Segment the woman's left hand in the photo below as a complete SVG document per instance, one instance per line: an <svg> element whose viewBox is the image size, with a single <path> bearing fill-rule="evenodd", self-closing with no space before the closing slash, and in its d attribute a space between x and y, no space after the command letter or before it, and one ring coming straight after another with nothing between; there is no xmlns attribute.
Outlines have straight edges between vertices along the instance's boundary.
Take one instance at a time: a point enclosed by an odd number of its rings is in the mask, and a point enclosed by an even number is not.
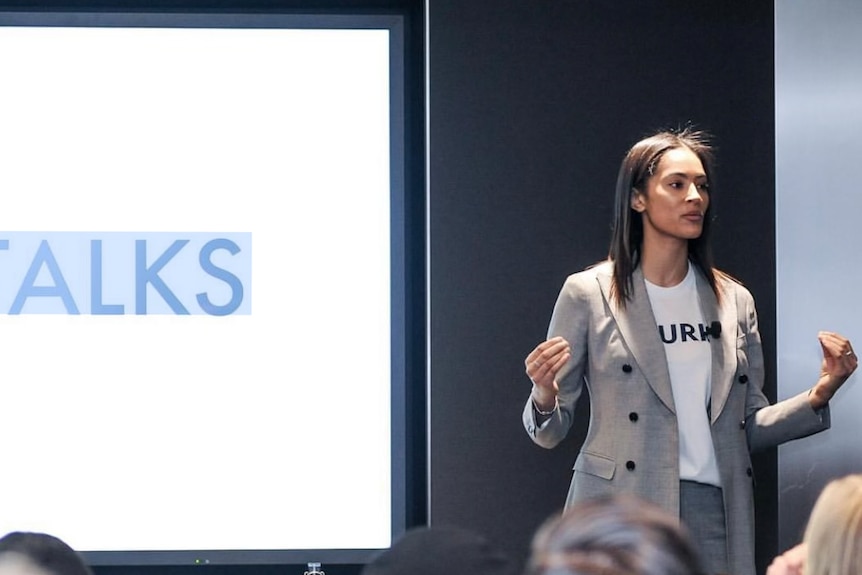
<svg viewBox="0 0 862 575"><path fill-rule="evenodd" d="M811 392L809 397L813 408L818 409L826 405L838 390L856 369L858 365L858 359L848 339L836 333L821 331L818 336L823 353L820 377Z"/></svg>

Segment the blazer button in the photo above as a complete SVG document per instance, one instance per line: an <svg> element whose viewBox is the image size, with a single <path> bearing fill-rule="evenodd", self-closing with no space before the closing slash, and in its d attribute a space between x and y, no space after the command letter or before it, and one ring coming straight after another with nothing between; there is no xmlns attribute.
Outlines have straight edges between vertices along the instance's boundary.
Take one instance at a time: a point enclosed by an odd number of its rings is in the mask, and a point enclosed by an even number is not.
<svg viewBox="0 0 862 575"><path fill-rule="evenodd" d="M636 463L630 460L626 462L626 468L630 471L636 470L635 469L636 465L634 464Z"/></svg>
<svg viewBox="0 0 862 575"><path fill-rule="evenodd" d="M743 374L739 376L738 381L741 384L746 384L748 381L748 376L745 374Z"/></svg>
<svg viewBox="0 0 862 575"><path fill-rule="evenodd" d="M639 417L637 413L636 412L632 412L629 414L629 418L631 422L637 422Z"/></svg>
<svg viewBox="0 0 862 575"><path fill-rule="evenodd" d="M748 477L752 477L753 473L751 468L749 466L746 470L746 473Z"/></svg>
<svg viewBox="0 0 862 575"><path fill-rule="evenodd" d="M745 420L741 420L739 425L740 427L740 429L745 429L746 422Z"/></svg>
<svg viewBox="0 0 862 575"><path fill-rule="evenodd" d="M631 373L632 371L632 366L629 364L624 364L622 367L622 371L625 373Z"/></svg>

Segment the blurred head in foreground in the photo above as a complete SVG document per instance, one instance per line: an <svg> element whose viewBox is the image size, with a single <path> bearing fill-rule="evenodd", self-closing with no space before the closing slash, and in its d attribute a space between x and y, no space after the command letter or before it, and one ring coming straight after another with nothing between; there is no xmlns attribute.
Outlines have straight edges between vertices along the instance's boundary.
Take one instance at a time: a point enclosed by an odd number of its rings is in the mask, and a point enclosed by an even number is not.
<svg viewBox="0 0 862 575"><path fill-rule="evenodd" d="M391 548L381 553L363 568L362 575L518 575L517 569L511 560L485 537L471 531L455 527L444 527L420 527L411 529L393 544Z"/></svg>
<svg viewBox="0 0 862 575"><path fill-rule="evenodd" d="M830 482L820 494L811 512L803 540L807 545L808 555L804 570L805 575L857 575L862 573L862 474L853 474Z"/></svg>
<svg viewBox="0 0 862 575"><path fill-rule="evenodd" d="M0 575L94 575L80 555L68 545L57 537L43 533L23 532L12 532L0 539Z"/></svg>
<svg viewBox="0 0 862 575"><path fill-rule="evenodd" d="M540 528L534 539L526 575L700 575L702 571L697 555L678 519L658 507L629 496L616 496L585 501L569 508L560 516L553 518Z"/></svg>

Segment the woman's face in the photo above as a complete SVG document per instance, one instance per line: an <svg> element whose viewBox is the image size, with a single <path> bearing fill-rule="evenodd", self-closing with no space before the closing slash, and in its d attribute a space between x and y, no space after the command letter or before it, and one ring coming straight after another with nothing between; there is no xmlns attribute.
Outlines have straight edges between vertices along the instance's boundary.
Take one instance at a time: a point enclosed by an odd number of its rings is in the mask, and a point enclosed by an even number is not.
<svg viewBox="0 0 862 575"><path fill-rule="evenodd" d="M684 242L699 237L702 232L705 213L709 204L708 184L706 175L701 162L695 153L684 147L667 150L662 156L654 173L647 181L645 192L634 191L631 201L632 208L641 214L644 232L644 242L665 241L675 241Z"/></svg>

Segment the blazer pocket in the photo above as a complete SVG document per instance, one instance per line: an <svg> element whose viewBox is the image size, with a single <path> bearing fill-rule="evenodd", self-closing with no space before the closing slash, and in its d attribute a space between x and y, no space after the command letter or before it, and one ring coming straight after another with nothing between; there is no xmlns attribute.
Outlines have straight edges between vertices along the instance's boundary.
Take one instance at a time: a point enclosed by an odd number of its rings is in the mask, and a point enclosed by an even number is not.
<svg viewBox="0 0 862 575"><path fill-rule="evenodd" d="M574 466L574 471L585 473L609 480L613 478L616 465L614 460L605 456L589 452L581 452L576 459Z"/></svg>

